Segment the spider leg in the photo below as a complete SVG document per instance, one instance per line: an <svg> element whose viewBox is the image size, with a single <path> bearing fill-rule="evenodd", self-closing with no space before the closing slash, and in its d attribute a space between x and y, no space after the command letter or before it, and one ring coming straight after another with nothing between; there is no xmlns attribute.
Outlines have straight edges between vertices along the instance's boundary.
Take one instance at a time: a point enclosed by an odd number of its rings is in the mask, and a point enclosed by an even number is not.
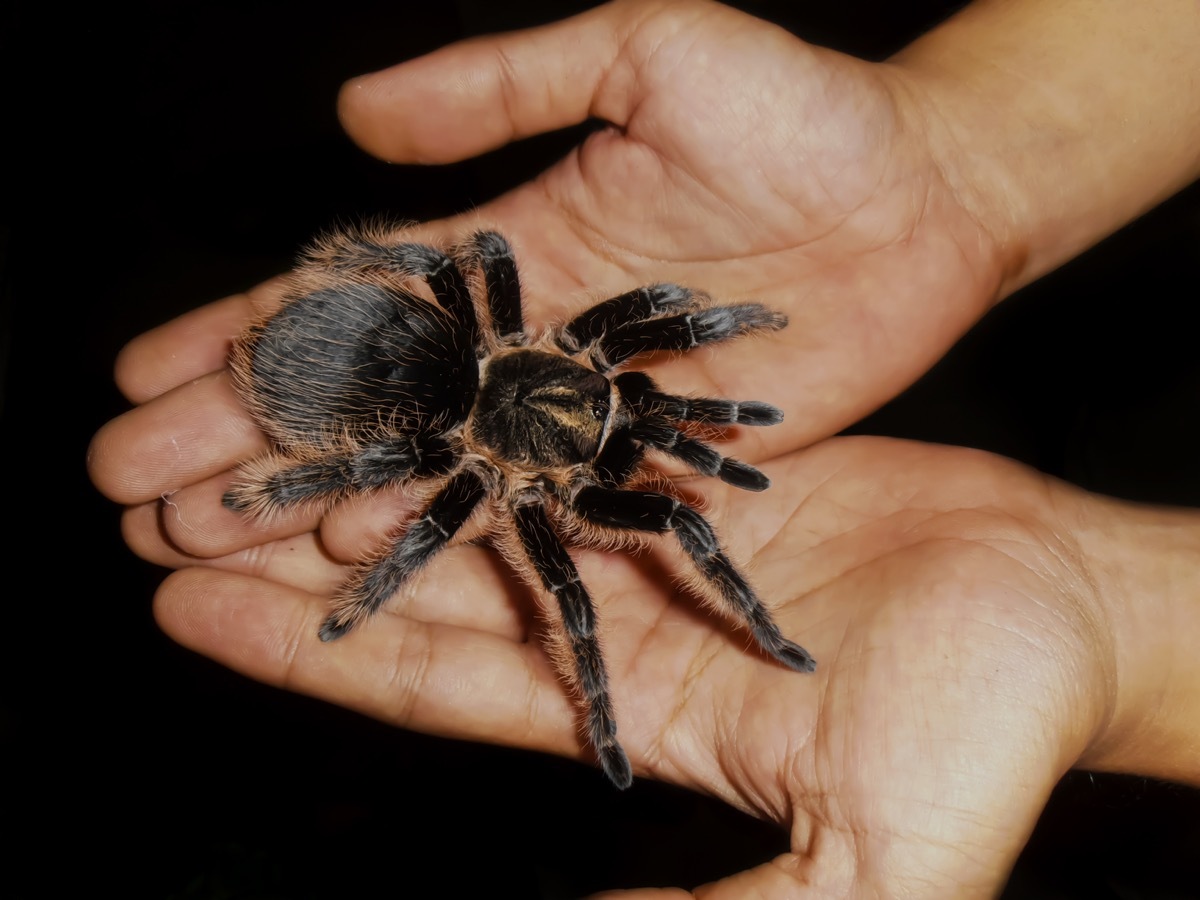
<svg viewBox="0 0 1200 900"><path fill-rule="evenodd" d="M589 486L579 491L573 502L574 509L588 521L611 528L655 532L672 531L698 571L713 588L727 610L748 629L761 648L780 662L798 672L812 672L815 668L815 660L804 648L784 637L767 608L725 553L709 523L695 510L686 504L660 493L631 491Z"/></svg>
<svg viewBox="0 0 1200 900"><path fill-rule="evenodd" d="M717 477L729 484L745 490L762 491L769 487L770 483L766 476L754 467L735 459L723 457L708 444L690 437L663 420L642 420L621 428L611 435L593 464L600 482L607 487L617 487L628 481L644 457L646 447L651 447L676 458L695 471L710 476Z"/></svg>
<svg viewBox="0 0 1200 900"><path fill-rule="evenodd" d="M580 313L561 328L557 336L557 342L564 353L573 354L589 348L611 330L631 321L639 322L665 314L698 307L701 295L677 284L655 284L636 289L601 302Z"/></svg>
<svg viewBox="0 0 1200 900"><path fill-rule="evenodd" d="M637 418L612 435L595 463L604 485L615 486L627 480L640 459L629 447L640 443L676 457L698 472L717 477L739 488L757 491L766 490L770 481L758 470L737 460L723 457L705 442L690 437L675 427L671 421L694 421L719 425L740 424L762 426L776 424L782 420L782 411L772 405L756 401L734 401L710 398L689 398L662 393L648 375L641 372L627 372L613 378L622 401L630 407Z"/></svg>
<svg viewBox="0 0 1200 900"><path fill-rule="evenodd" d="M627 424L614 430L605 442L593 464L601 483L610 487L616 487L626 482L633 474L645 455L644 445L632 438L632 427Z"/></svg>
<svg viewBox="0 0 1200 900"><path fill-rule="evenodd" d="M773 405L758 401L735 401L713 398L694 398L668 394L660 391L650 377L641 371L621 373L613 379L623 400L629 403L640 416L657 416L682 421L692 421L717 425L769 426L783 421L783 412Z"/></svg>
<svg viewBox="0 0 1200 900"><path fill-rule="evenodd" d="M616 738L617 727L612 707L605 664L596 634L596 612L592 601L580 578L574 563L556 534L543 506L534 504L517 507L514 511L517 532L529 561L544 587L558 602L567 643L571 651L574 679L587 706L587 738L609 779L620 789L628 788L632 782L632 772L628 758Z"/></svg>
<svg viewBox="0 0 1200 900"><path fill-rule="evenodd" d="M705 344L727 340L759 331L782 329L787 323L786 317L758 303L711 307L654 319L628 322L605 332L593 345L589 358L595 370L605 373L638 354L656 351L686 351Z"/></svg>
<svg viewBox="0 0 1200 900"><path fill-rule="evenodd" d="M485 292L490 313L492 330L503 344L519 345L525 342L520 279L512 248L503 236L493 231L482 231L475 234L453 253L462 266L477 267L482 272Z"/></svg>
<svg viewBox="0 0 1200 900"><path fill-rule="evenodd" d="M664 419L644 419L633 424L630 428L630 437L681 461L690 468L705 475L717 477L729 484L745 490L762 491L770 486L769 479L757 469L738 460L721 456L716 450L706 443L688 436Z"/></svg>
<svg viewBox="0 0 1200 900"><path fill-rule="evenodd" d="M439 436L418 436L369 444L354 452L333 454L319 460L275 467L268 460L266 465L254 462L240 468L230 488L222 498L223 506L247 514L256 519L269 518L287 509L304 504L328 505L353 493L367 492L420 477L427 477L448 472L455 459L448 443Z"/></svg>
<svg viewBox="0 0 1200 900"><path fill-rule="evenodd" d="M375 613L398 589L433 557L444 548L465 523L487 492L481 476L469 469L465 469L452 476L427 506L422 516L415 520L380 559L360 566L356 574L339 592L335 598L333 610L319 631L320 640L329 641L340 637L364 619Z"/></svg>
<svg viewBox="0 0 1200 900"><path fill-rule="evenodd" d="M403 276L422 277L429 286L440 306L469 332L470 343L474 345L478 327L471 295L462 272L451 257L434 247L414 242L386 244L361 233L336 233L308 250L304 263L319 270L342 274L381 270Z"/></svg>

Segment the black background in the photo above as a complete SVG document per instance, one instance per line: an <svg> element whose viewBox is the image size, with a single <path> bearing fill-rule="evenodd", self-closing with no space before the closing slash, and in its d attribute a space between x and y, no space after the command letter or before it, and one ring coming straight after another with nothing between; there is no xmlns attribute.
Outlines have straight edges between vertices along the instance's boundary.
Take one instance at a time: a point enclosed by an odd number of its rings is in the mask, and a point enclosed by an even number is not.
<svg viewBox="0 0 1200 900"><path fill-rule="evenodd" d="M83 469L87 439L126 406L110 381L113 358L123 342L170 317L282 271L308 236L325 225L379 212L418 220L471 207L524 180L561 156L585 129L535 139L470 162L431 171L385 166L355 149L337 127L333 101L341 81L469 35L552 20L590 4L544 1L502 11L474 0L421 5L398 1L333 4L318 16L268 4L57 7L14 4L2 15L8 181L3 238L3 471L8 513L4 729L5 894L16 897L276 898L479 895L563 898L606 887L699 883L763 861L787 848L785 834L703 798L647 781L620 795L593 770L560 759L410 735L315 701L256 685L174 645L152 623L149 601L163 573L135 559L119 540L119 510L94 491ZM1200 505L1200 353L1200 193L1195 186L1078 260L1001 305L916 387L853 429L990 448L1104 493L1159 502ZM1074 774L1063 781L1017 868L1006 897L1157 898L1197 896L1200 804L1196 791L1141 779ZM818 43L876 59L901 46L958 4L847 1L837 4L743 3L743 7Z"/></svg>

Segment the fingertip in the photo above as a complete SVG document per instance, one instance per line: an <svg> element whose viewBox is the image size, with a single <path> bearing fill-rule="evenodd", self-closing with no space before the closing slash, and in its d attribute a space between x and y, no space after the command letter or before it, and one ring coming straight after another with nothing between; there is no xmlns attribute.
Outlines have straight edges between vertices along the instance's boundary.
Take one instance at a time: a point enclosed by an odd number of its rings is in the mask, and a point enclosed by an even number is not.
<svg viewBox="0 0 1200 900"><path fill-rule="evenodd" d="M114 363L113 376L117 388L128 401L135 404L143 402L162 392L161 388L155 385L152 376L148 379L146 375L155 371L153 365L147 365L144 352L146 333L132 339L121 348Z"/></svg>
<svg viewBox="0 0 1200 900"><path fill-rule="evenodd" d="M171 572L159 586L154 595L152 609L155 620L164 633L180 644L190 649L201 650L211 642L210 637L213 627L213 618L208 614L211 608L210 596L208 590L212 571L197 567L187 567Z"/></svg>
<svg viewBox="0 0 1200 900"><path fill-rule="evenodd" d="M239 461L266 449L266 439L240 405L225 374L218 372L198 379L134 409L103 425L92 440L87 453L87 466L93 482L110 499L127 505L148 501L225 471Z"/></svg>
<svg viewBox="0 0 1200 900"><path fill-rule="evenodd" d="M527 123L529 113L501 98L505 89L494 64L475 41L454 45L388 69L356 78L341 87L338 100L338 116L343 129L363 150L387 162L426 165L444 164L466 159L504 145L521 136L523 121L533 134L543 130ZM562 127L573 122L565 121L553 127ZM518 91L523 85L515 85L511 90Z"/></svg>
<svg viewBox="0 0 1200 900"><path fill-rule="evenodd" d="M409 147L404 132L388 123L394 113L385 90L389 82L384 76L393 69L361 76L344 83L339 90L337 101L337 116L342 129L362 150L386 162L421 163L434 161L419 158L416 149Z"/></svg>
<svg viewBox="0 0 1200 900"><path fill-rule="evenodd" d="M469 158L515 140L581 123L591 116L600 86L621 51L617 33L633 10L629 5L607 5L566 20L526 30L465 40L384 70L355 78L343 84L338 97L338 116L345 131L362 149L390 163L441 164ZM616 106L608 112L620 119L622 111Z"/></svg>
<svg viewBox="0 0 1200 900"><path fill-rule="evenodd" d="M120 524L122 537L129 549L138 557L154 565L177 569L194 565L199 561L186 554L173 545L163 529L159 502L153 501L128 507L123 512Z"/></svg>
<svg viewBox="0 0 1200 900"><path fill-rule="evenodd" d="M117 474L118 470L111 461L116 453L114 431L120 418L104 424L90 439L85 456L85 464L89 478L97 489L106 497L117 502L130 502L124 498L121 484Z"/></svg>
<svg viewBox="0 0 1200 900"><path fill-rule="evenodd" d="M196 378L223 367L227 346L223 343L214 348L200 338L194 327L195 320L207 313L210 307L202 307L136 336L121 348L114 363L113 377L118 389L131 403L139 405L164 394L188 380Z"/></svg>
<svg viewBox="0 0 1200 900"><path fill-rule="evenodd" d="M133 338L119 351L114 364L114 380L124 396L135 405L145 403L187 382L224 368L229 349L234 339L256 315L277 305L282 299L284 278L276 278L259 285L248 292L236 294L194 309Z"/></svg>
<svg viewBox="0 0 1200 900"><path fill-rule="evenodd" d="M297 651L297 643L315 631L314 618L318 611L319 599L298 589L246 575L205 567L190 567L171 573L161 584L154 597L153 612L159 627L176 642L258 680L283 686Z"/></svg>
<svg viewBox="0 0 1200 900"><path fill-rule="evenodd" d="M193 558L214 559L273 542L287 539L315 530L321 518L310 510L298 509L287 510L266 521L257 521L236 510L231 509L222 502L229 484L229 473L221 473L211 478L163 496L159 502L163 510L161 530L171 544Z"/></svg>

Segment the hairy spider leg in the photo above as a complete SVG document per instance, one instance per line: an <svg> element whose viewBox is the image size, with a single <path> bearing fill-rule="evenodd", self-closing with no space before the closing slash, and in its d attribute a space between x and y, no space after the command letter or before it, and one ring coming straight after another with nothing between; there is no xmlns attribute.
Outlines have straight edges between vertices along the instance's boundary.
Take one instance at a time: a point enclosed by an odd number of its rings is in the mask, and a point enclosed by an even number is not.
<svg viewBox="0 0 1200 900"><path fill-rule="evenodd" d="M700 574L712 586L728 611L747 628L762 649L784 665L796 671L809 672L815 670L815 660L804 648L784 637L769 611L723 550L710 524L695 510L686 504L661 493L623 490L591 486L579 491L573 502L573 508L587 521L611 528L661 533L672 531Z"/></svg>
<svg viewBox="0 0 1200 900"><path fill-rule="evenodd" d="M617 487L627 482L637 469L645 456L645 446L632 438L632 424L617 427L609 436L593 464L594 468L601 483L610 487Z"/></svg>
<svg viewBox="0 0 1200 900"><path fill-rule="evenodd" d="M493 231L480 231L453 252L463 268L476 268L482 273L484 290L490 314L492 330L501 343L514 346L526 343L522 306L522 294L518 270L512 248L503 236Z"/></svg>
<svg viewBox="0 0 1200 900"><path fill-rule="evenodd" d="M757 427L776 425L783 421L783 412L775 406L759 401L735 401L713 398L694 398L663 393L649 376L642 372L635 371L619 374L613 380L623 400L629 403L640 416L650 417L655 416L682 421L690 421L718 425L743 425Z"/></svg>
<svg viewBox="0 0 1200 900"><path fill-rule="evenodd" d="M616 738L617 727L612 705L605 665L596 632L596 614L594 605L573 561L555 532L543 506L537 503L514 508L516 529L527 557L543 586L558 602L565 636L571 655L574 679L587 706L586 730L588 742L595 752L607 776L618 788L625 789L633 782L630 761Z"/></svg>
<svg viewBox="0 0 1200 900"><path fill-rule="evenodd" d="M594 464L600 483L610 487L617 487L628 481L642 460L648 447L678 459L691 469L705 475L717 477L731 485L746 490L761 491L769 487L769 479L757 469L738 460L722 456L707 443L690 437L663 418L656 417L638 420L614 430Z"/></svg>
<svg viewBox="0 0 1200 900"><path fill-rule="evenodd" d="M664 418L648 418L632 423L629 432L631 438L679 460L695 471L708 476L714 476L731 485L749 491L763 491L770 486L768 477L754 467L735 459L724 457L705 442L689 437Z"/></svg>
<svg viewBox="0 0 1200 900"><path fill-rule="evenodd" d="M426 507L421 517L413 521L382 558L359 567L355 575L342 587L334 601L334 608L319 631L320 640L328 641L341 637L357 624L374 613L422 567L448 544L465 523L486 494L486 487L480 476L470 469L463 469L452 476Z"/></svg>
<svg viewBox="0 0 1200 900"><path fill-rule="evenodd" d="M597 462L604 484L616 487L631 475L641 457L629 444L648 446L679 459L695 471L720 478L731 485L747 490L760 491L769 487L769 479L755 468L738 460L723 457L705 442L692 438L674 426L673 421L693 421L717 425L735 425L768 426L782 421L782 411L772 405L756 401L734 401L710 398L689 398L662 393L647 374L640 372L627 372L613 378L623 402L628 404L637 417L631 424L614 433Z"/></svg>
<svg viewBox="0 0 1200 900"><path fill-rule="evenodd" d="M698 308L703 295L677 284L661 283L641 287L598 303L577 315L562 327L557 336L557 343L565 353L574 354L592 346L607 333L625 323L642 321L671 313Z"/></svg>
<svg viewBox="0 0 1200 900"><path fill-rule="evenodd" d="M363 234L338 232L318 243L307 252L305 262L315 268L339 273L381 270L404 276L421 277L426 281L439 305L465 330L472 345L477 342L478 324L472 299L464 275L452 258L436 248L415 242L392 244L381 243Z"/></svg>
<svg viewBox="0 0 1200 900"><path fill-rule="evenodd" d="M589 358L595 370L605 373L638 354L656 351L687 351L705 344L723 341L760 331L782 329L787 323L786 317L756 302L725 306L718 306L652 319L628 322L605 332L593 344Z"/></svg>
<svg viewBox="0 0 1200 900"><path fill-rule="evenodd" d="M757 469L738 460L722 456L708 444L690 437L664 419L656 418L635 421L614 431L593 464L602 484L615 488L628 481L644 458L645 449L649 447L678 459L694 471L718 478L733 486L746 490L761 491L769 487L769 479Z"/></svg>
<svg viewBox="0 0 1200 900"><path fill-rule="evenodd" d="M261 469L254 463L242 467L221 499L224 507L263 519L300 504L317 504L327 506L352 494L371 491L416 479L444 474L453 467L456 457L448 442L438 435L419 434L370 443L350 453L337 453L316 461L291 464L277 470Z"/></svg>

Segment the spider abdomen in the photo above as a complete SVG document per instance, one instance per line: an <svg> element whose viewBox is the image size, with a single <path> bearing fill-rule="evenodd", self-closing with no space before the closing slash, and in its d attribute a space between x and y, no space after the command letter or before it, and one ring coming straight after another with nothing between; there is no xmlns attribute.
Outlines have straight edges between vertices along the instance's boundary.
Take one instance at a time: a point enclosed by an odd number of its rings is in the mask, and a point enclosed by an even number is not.
<svg viewBox="0 0 1200 900"><path fill-rule="evenodd" d="M340 433L365 434L386 430L403 434L428 429L433 422L445 427L465 420L476 391L478 372L475 349L448 315L438 307L406 291L387 285L351 283L313 291L292 300L251 334L234 353L232 372L243 396L250 399L263 427L282 444L299 441L318 442Z"/></svg>

